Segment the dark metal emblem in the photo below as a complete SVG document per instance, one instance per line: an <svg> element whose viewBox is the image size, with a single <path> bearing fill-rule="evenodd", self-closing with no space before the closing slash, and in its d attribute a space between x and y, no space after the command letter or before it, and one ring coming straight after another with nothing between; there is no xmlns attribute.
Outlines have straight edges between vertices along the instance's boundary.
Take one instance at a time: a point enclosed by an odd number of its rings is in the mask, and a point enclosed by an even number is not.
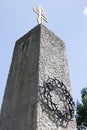
<svg viewBox="0 0 87 130"><path fill-rule="evenodd" d="M61 119L60 120L70 121L74 116L74 102L71 96L69 91L68 91L66 87L63 83L64 82L62 82L55 78L48 78L48 80L47 81L43 83L43 93L44 101L47 105L47 106L52 113L56 116L57 120Z"/></svg>

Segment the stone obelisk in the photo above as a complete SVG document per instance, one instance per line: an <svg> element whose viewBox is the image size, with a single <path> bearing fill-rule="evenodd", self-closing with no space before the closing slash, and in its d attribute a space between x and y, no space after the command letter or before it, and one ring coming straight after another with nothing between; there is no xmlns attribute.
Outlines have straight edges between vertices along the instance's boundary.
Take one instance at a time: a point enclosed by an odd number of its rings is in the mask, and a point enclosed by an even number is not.
<svg viewBox="0 0 87 130"><path fill-rule="evenodd" d="M75 125L75 121L73 120L68 123L66 127L58 126L57 127L56 122L51 119L48 113L45 112L42 108L41 102L39 98L40 94L39 93L39 86L43 86L43 82L47 80L48 77L55 77L60 80L66 85L68 90L71 91L70 88L70 83L69 76L67 59L65 45L63 41L56 36L44 26L42 25L38 25L33 29L17 41L14 50L10 71L8 77L7 84L4 97L1 113L1 119L0 130L75 130L76 126ZM47 107L48 111L50 111Z"/></svg>
<svg viewBox="0 0 87 130"><path fill-rule="evenodd" d="M61 102L61 97L56 95L60 92L55 91L55 93L52 93L52 90L48 92L47 99L45 94L44 98L42 95L47 91L45 91L42 93L44 82L46 82L49 77L52 78L57 77L55 78L61 81L59 82L63 81L68 91L71 93L70 82L68 67L66 52L66 50L64 42L53 33L44 26L40 24L34 28L18 40L17 41L15 45L12 61L8 77L5 93L2 106L0 120L0 130L76 130L76 125L74 116L71 121L63 119L66 121L60 121L62 123L59 123L61 112L59 114L56 106L56 111L54 108L53 111L48 107L53 104L50 102L51 104L49 104L49 99L48 95L55 96L51 99L53 103L56 96L56 103L59 97ZM58 109L61 110L63 106L64 107L63 103L64 102L58 104L59 108ZM58 120L55 119L55 113L56 115ZM46 97L45 103L43 100ZM47 105L45 104L48 103Z"/></svg>

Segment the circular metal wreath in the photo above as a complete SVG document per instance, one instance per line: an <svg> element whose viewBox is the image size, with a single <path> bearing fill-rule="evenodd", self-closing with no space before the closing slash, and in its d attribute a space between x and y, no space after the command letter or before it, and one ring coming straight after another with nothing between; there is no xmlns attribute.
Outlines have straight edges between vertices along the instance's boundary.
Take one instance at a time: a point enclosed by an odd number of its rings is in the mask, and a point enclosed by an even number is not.
<svg viewBox="0 0 87 130"><path fill-rule="evenodd" d="M46 82L44 82L43 86L44 90L43 94L44 92L44 98L45 102L50 110L51 111L54 113L58 120L59 119L65 120L67 121L71 120L74 116L74 105L75 107L74 102L71 96L69 91L68 91L66 87L63 83L64 82L60 82L58 79L54 78L48 78ZM57 103L53 102L51 93L52 91L56 91L56 90L61 92L62 97L60 98L64 97L63 100L64 103L65 101L67 105L65 109L63 110L59 110L58 107Z"/></svg>

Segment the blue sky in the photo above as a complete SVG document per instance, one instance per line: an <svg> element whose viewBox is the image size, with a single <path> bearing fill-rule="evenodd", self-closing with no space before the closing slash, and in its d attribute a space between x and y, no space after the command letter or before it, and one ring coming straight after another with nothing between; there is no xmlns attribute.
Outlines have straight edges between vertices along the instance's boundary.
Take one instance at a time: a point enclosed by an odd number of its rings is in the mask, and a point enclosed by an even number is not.
<svg viewBox="0 0 87 130"><path fill-rule="evenodd" d="M80 100L80 91L83 87L87 87L87 7L87 0L60 0L62 1L56 0L30 0L32 1L26 0L0 0L0 108L1 106L2 100L5 88L9 70L13 53L14 46L17 39L18 39L30 30L37 25L37 23L36 19L37 15L32 11L33 6L38 5L42 5L46 13L47 18L48 16L49 22L47 23L43 23L46 27L52 31L64 41L66 45L68 59L70 76L72 90L72 94L75 101L78 99Z"/></svg>

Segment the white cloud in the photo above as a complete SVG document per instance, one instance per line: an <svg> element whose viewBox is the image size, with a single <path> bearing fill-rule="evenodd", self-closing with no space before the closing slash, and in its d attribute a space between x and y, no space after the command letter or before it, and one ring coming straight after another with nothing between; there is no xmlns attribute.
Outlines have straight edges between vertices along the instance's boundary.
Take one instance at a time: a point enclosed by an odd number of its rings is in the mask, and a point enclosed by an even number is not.
<svg viewBox="0 0 87 130"><path fill-rule="evenodd" d="M87 17L87 7L85 7L83 11L84 15L86 15Z"/></svg>

